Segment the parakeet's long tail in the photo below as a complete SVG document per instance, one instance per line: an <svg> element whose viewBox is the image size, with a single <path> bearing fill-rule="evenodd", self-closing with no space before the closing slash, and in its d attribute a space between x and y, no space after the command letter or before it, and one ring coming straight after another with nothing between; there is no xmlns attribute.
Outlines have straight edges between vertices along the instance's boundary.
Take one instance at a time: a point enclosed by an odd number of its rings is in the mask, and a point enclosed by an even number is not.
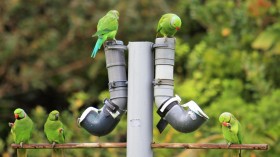
<svg viewBox="0 0 280 157"><path fill-rule="evenodd" d="M64 150L62 149L53 149L52 152L52 157L64 157Z"/></svg>
<svg viewBox="0 0 280 157"><path fill-rule="evenodd" d="M95 58L96 55L98 51L102 45L104 41L103 38L98 38L98 39L92 52L91 57L94 58Z"/></svg>
<svg viewBox="0 0 280 157"><path fill-rule="evenodd" d="M17 149L17 157L27 157L27 153L26 149Z"/></svg>
<svg viewBox="0 0 280 157"><path fill-rule="evenodd" d="M241 152L241 148L239 151L239 157L242 157Z"/></svg>

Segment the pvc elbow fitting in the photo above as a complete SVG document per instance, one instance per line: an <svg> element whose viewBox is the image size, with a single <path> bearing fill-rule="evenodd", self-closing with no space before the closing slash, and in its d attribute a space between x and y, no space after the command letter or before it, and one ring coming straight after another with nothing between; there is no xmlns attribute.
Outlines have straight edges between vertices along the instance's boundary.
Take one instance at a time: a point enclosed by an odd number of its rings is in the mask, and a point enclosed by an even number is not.
<svg viewBox="0 0 280 157"><path fill-rule="evenodd" d="M98 136L103 136L109 134L116 126L120 120L121 115L125 112L121 110L120 110L117 105L113 104L110 100L106 99L105 99L104 103L104 107L99 110L93 107L90 107L86 109L78 120L78 124L85 129L90 133L93 135Z"/></svg>

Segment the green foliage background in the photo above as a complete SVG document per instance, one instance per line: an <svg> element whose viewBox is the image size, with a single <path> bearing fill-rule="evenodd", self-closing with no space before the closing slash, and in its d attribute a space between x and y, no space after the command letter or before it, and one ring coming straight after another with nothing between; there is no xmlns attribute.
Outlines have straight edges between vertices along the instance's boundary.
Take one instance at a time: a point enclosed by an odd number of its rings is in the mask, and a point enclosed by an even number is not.
<svg viewBox="0 0 280 157"><path fill-rule="evenodd" d="M120 11L119 30L116 39L123 40L126 44L130 41L154 41L157 23L162 14L169 12L177 13L182 19L182 28L177 34L175 74L175 93L181 96L183 103L193 99L200 105L210 118L202 127L193 133L186 134L180 133L169 127L161 134L154 128L154 142L225 143L222 137L218 117L223 111L230 111L239 119L243 127L244 143L269 143L269 151L243 151L243 156L258 157L268 156L277 157L280 153L280 125L279 121L280 99L280 0L240 0L232 1L210 0L152 0L83 0L36 1L28 0L1 0L0 5L0 99L0 152L5 157L12 156L16 153L8 146L13 142L9 132L8 122L14 121L13 110L18 107L24 108L36 124L31 143L43 143L47 142L43 132L43 128L48 112L54 109L61 111L63 121L67 129L66 142L124 142L126 138L126 116L123 116L121 121L112 133L106 136L98 138L91 135L76 125L76 119L88 106L102 107L103 98L108 97L107 85L108 81L104 53L100 52L94 60L89 57L95 40L90 36L95 32L98 19L111 9L116 9ZM174 150L156 149L153 156L169 156L180 157L187 156L196 157L233 156L233 151L217 150ZM67 156L79 156L112 157L125 156L126 149L79 149L66 151ZM50 156L51 150L29 150L29 156ZM159 121L159 116L154 112L154 126Z"/></svg>

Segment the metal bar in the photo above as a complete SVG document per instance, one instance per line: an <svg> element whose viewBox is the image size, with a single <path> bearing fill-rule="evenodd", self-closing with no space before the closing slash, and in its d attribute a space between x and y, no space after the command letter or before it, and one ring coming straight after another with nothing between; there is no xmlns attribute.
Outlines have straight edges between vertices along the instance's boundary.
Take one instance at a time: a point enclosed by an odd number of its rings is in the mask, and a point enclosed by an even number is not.
<svg viewBox="0 0 280 157"><path fill-rule="evenodd" d="M268 150L268 144L231 144L228 148L227 144L205 143L152 143L151 146L154 149L232 149L253 150ZM127 143L67 143L63 144L56 144L54 148L68 149L89 148L125 148L127 147ZM53 149L52 144L42 143L40 144L23 144L23 149ZM18 144L11 144L11 148L18 149L22 147Z"/></svg>

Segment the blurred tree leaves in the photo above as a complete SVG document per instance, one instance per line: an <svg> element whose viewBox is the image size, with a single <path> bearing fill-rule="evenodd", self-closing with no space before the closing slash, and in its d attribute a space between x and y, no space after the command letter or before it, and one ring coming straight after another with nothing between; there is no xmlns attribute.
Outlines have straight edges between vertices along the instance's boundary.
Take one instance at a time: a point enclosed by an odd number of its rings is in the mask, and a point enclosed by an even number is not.
<svg viewBox="0 0 280 157"><path fill-rule="evenodd" d="M280 23L278 22L269 27L260 34L258 36L252 44L252 47L256 49L260 49L266 51L270 50L272 53L276 54L280 54L280 41L279 43L280 37Z"/></svg>

